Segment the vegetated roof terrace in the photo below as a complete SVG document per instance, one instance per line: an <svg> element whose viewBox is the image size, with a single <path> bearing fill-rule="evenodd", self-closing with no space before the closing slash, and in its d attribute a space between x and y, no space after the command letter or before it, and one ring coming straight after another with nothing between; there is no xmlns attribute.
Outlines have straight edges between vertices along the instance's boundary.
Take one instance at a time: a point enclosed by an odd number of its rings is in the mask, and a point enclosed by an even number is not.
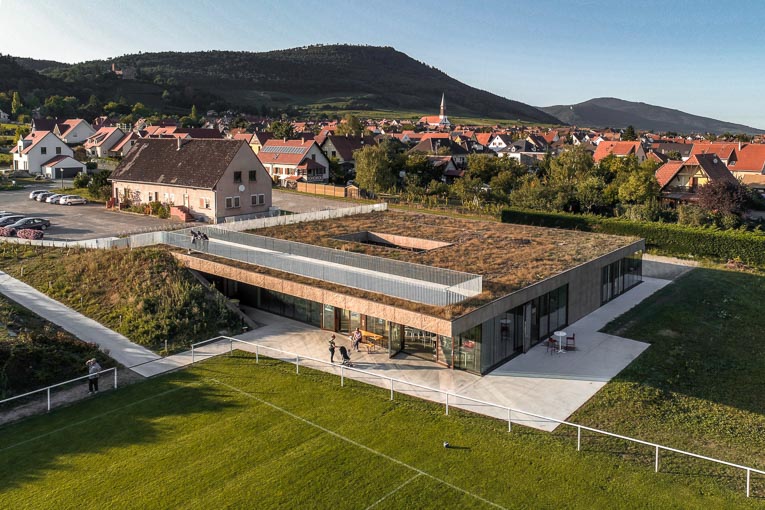
<svg viewBox="0 0 765 510"><path fill-rule="evenodd" d="M635 242L638 238L520 225L480 221L429 214L387 211L254 230L255 234L437 267L483 275L483 293L459 303L443 307L429 306L393 298L383 299L372 293L351 289L351 294L448 319L456 318L496 299ZM443 242L443 246L423 251L404 250L383 244L349 241L347 237L360 232L368 232ZM311 279L310 284L318 287L337 290L338 286ZM297 281L304 279L278 271L280 277ZM347 239L336 239L343 235Z"/></svg>

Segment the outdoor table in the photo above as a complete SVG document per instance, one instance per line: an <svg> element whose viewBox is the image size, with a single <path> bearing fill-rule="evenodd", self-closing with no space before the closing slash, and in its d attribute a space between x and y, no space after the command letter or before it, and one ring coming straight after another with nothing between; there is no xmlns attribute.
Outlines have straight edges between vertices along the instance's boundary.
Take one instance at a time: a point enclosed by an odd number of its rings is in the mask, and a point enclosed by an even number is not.
<svg viewBox="0 0 765 510"><path fill-rule="evenodd" d="M556 331L552 334L556 339L558 345L558 349L557 351L558 353L562 353L566 352L564 348L564 343L568 334L564 331Z"/></svg>

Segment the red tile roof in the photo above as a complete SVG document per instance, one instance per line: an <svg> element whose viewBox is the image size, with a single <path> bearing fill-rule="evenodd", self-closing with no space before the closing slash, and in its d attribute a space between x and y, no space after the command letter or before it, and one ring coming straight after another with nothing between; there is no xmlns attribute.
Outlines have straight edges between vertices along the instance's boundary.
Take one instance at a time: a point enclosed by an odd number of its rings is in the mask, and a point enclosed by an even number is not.
<svg viewBox="0 0 765 510"><path fill-rule="evenodd" d="M683 166L683 162L671 160L666 163L657 169L655 175L658 182L661 188L665 186L670 182Z"/></svg>
<svg viewBox="0 0 765 510"><path fill-rule="evenodd" d="M765 169L765 145L761 144L749 144L742 148L742 149L738 154L738 160L735 164L731 166L731 170L738 172L751 172L762 173Z"/></svg>
<svg viewBox="0 0 765 510"><path fill-rule="evenodd" d="M593 157L596 163L611 154L619 156L627 156L633 154L635 154L640 147L640 141L603 141L598 145Z"/></svg>

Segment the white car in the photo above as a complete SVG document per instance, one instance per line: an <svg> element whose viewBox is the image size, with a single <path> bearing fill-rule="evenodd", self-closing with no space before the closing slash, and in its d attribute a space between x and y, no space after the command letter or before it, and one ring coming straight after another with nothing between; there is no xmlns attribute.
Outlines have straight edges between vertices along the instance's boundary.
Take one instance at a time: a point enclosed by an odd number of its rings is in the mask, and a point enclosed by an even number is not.
<svg viewBox="0 0 765 510"><path fill-rule="evenodd" d="M45 200L46 203L57 203L56 200L59 199L65 195L59 194L54 194L52 195L47 197Z"/></svg>
<svg viewBox="0 0 765 510"><path fill-rule="evenodd" d="M33 190L29 195L29 199L36 199L37 195L48 192L48 190Z"/></svg>
<svg viewBox="0 0 765 510"><path fill-rule="evenodd" d="M85 199L77 195L66 195L60 198L59 204L64 205L71 205L86 204L89 202Z"/></svg>

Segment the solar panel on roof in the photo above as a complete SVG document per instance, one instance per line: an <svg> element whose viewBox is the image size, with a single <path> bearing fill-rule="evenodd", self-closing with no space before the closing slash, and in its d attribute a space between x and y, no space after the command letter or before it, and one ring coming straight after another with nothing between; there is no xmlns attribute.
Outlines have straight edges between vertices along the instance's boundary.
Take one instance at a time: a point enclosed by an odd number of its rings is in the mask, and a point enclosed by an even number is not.
<svg viewBox="0 0 765 510"><path fill-rule="evenodd" d="M266 153L278 153L295 154L299 154L305 152L306 148L305 147L289 146L263 146L260 151Z"/></svg>

